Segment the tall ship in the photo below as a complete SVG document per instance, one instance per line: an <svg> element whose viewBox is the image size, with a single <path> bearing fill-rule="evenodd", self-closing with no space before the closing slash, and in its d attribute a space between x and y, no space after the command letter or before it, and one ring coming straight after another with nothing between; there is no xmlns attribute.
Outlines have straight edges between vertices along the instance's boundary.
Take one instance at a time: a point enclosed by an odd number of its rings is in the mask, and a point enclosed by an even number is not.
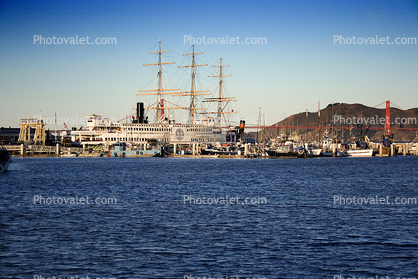
<svg viewBox="0 0 418 279"><path fill-rule="evenodd" d="M158 50L149 53L158 55L158 63L142 64L146 66L157 65L158 69L157 75L158 85L156 89L138 90L138 96L150 95L156 97L156 102L147 106L142 102L136 102L136 113L123 122L113 122L109 119L96 114L88 115L86 127L71 131L70 136L73 144L83 145L104 145L106 149L117 146L119 151L122 142L125 150L136 151L131 153L125 152L124 154L134 154L134 156L158 156L163 155L161 146L175 145L193 145L197 151L198 146L216 143L225 143L227 138L234 138L230 135L237 132L232 129L223 130L221 126L221 116L225 113L236 113L226 111L224 104L236 99L232 97L226 97L222 95L222 87L223 77L222 68L228 65L222 65L222 56L219 65L214 66L220 68L220 73L211 77L219 77L219 97L208 97L202 102L218 102L218 110L214 112L208 112L203 108L197 107L197 96L212 94L207 90L196 90L196 67L204 66L208 64L196 64L195 56L203 52L196 53L193 45L191 53L183 54L191 57L191 65L179 66L179 68L191 68L191 86L189 91L182 91L178 88L169 89L163 87L163 65L174 64L174 62L162 62L162 53L171 51L161 49L161 39L158 44ZM166 106L164 96L169 95L175 97L189 97L189 106L180 106L176 105ZM178 123L166 112L170 110L182 110L188 112L188 120L184 123ZM151 123L149 116L145 116L146 112L155 111L155 121ZM217 118L206 116L209 114L216 114ZM147 150L155 150L152 152L143 152ZM114 154L121 155L116 152L109 152Z"/></svg>

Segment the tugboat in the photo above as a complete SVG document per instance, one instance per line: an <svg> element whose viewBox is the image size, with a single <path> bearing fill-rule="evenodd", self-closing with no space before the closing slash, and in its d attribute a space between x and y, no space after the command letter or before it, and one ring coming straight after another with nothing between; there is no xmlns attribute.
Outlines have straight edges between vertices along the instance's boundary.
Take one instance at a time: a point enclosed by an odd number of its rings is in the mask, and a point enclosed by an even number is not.
<svg viewBox="0 0 418 279"><path fill-rule="evenodd" d="M6 149L2 148L0 148L0 172L3 172L8 170L8 167L11 162L12 162L11 157L12 157Z"/></svg>

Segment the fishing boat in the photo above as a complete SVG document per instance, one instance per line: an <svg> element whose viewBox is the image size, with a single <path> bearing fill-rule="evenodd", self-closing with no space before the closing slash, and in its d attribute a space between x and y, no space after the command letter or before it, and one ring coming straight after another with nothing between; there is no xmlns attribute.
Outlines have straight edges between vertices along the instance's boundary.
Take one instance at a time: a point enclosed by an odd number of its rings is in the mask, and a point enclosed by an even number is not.
<svg viewBox="0 0 418 279"><path fill-rule="evenodd" d="M333 150L325 150L327 151L323 151L320 153L320 157L344 157L346 156L346 152L345 151L341 151L337 150L336 149L335 154L331 151Z"/></svg>
<svg viewBox="0 0 418 279"><path fill-rule="evenodd" d="M3 172L8 170L8 168L9 164L13 161L11 159L12 157L6 149L2 148L0 148L0 172Z"/></svg>
<svg viewBox="0 0 418 279"><path fill-rule="evenodd" d="M311 157L320 157L321 155L322 149L320 148L311 147L313 148L309 148L308 151Z"/></svg>
<svg viewBox="0 0 418 279"><path fill-rule="evenodd" d="M346 150L345 152L345 156L350 157L372 157L373 155L373 149L354 149L350 150Z"/></svg>
<svg viewBox="0 0 418 279"><path fill-rule="evenodd" d="M225 144L225 146L217 146L209 145L205 148L203 148L200 150L200 154L205 155L237 155L244 154L244 152L243 148L239 148L235 146L229 146Z"/></svg>
<svg viewBox="0 0 418 279"><path fill-rule="evenodd" d="M347 157L369 157L373 156L373 148L370 148L369 140L368 137L365 137L365 141L360 140L353 143L349 143L344 145L348 148L345 149L345 153Z"/></svg>
<svg viewBox="0 0 418 279"><path fill-rule="evenodd" d="M291 145L280 145L273 148L270 148L266 150L267 154L271 157L276 157L299 158L306 157L306 153L304 149L302 150L296 149Z"/></svg>

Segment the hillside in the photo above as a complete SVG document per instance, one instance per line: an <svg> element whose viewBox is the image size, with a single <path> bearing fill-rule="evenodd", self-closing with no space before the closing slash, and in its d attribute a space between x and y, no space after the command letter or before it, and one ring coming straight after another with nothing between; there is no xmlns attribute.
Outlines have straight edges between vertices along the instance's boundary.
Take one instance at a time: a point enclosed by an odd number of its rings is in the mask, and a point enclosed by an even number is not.
<svg viewBox="0 0 418 279"><path fill-rule="evenodd" d="M370 126L366 134L372 141L379 141L384 133L385 116L386 112L385 108L379 108L369 107L359 104L334 103L336 104L330 104L325 108L320 110L322 133L326 130L329 130L324 128L333 126L340 135L343 130L343 137L347 139L351 138L362 130L364 131ZM397 108L391 107L391 127L395 140L406 141L411 141L417 136L418 108L403 110ZM304 138L306 133L306 112L302 112L290 116L282 121L272 124L279 127L276 129L269 129L265 132L269 138L276 137L278 133L289 134L296 131ZM308 112L308 138L313 139L317 137L318 117L318 112Z"/></svg>

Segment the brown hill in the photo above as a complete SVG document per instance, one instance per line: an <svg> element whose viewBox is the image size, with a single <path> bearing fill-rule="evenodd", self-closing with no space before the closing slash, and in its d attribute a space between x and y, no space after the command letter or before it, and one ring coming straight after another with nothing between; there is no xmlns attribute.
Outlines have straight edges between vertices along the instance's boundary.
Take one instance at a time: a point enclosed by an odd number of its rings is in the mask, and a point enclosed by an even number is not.
<svg viewBox="0 0 418 279"><path fill-rule="evenodd" d="M361 131L365 132L368 127L366 135L373 141L379 141L385 133L384 129L385 125L385 116L386 112L385 108L380 108L370 107L360 104L333 103L335 104L330 104L325 108L320 110L321 120L321 134L326 131L330 132L333 127L334 132L346 139L352 139L353 136L358 136ZM392 134L394 134L394 139L402 141L412 141L417 136L418 120L418 108L403 110L397 108L391 107L390 113ZM266 129L265 133L269 138L278 136L276 134L289 134L295 131L305 139L306 133L306 112L300 112L272 125L278 129ZM312 140L318 137L318 127L319 125L318 112L308 112L308 139Z"/></svg>

